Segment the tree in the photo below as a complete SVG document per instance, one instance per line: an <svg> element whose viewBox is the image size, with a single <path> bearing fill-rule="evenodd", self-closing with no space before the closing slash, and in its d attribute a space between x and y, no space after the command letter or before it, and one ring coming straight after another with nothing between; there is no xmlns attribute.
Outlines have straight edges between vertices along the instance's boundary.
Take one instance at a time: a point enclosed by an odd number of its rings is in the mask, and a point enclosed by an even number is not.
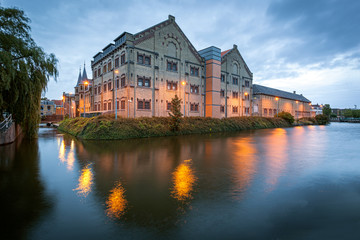
<svg viewBox="0 0 360 240"><path fill-rule="evenodd" d="M171 110L169 113L169 114L171 118L171 123L170 127L172 131L178 131L181 121L182 114L180 110L181 106L181 98L180 100L176 94L174 98L172 98L171 105Z"/></svg>
<svg viewBox="0 0 360 240"><path fill-rule="evenodd" d="M330 105L329 104L325 104L323 107L322 111L324 115L328 116L329 117L330 117L331 111Z"/></svg>
<svg viewBox="0 0 360 240"><path fill-rule="evenodd" d="M287 121L288 123L293 124L295 120L293 116L292 117L291 113L283 111L279 113L275 116L281 118Z"/></svg>
<svg viewBox="0 0 360 240"><path fill-rule="evenodd" d="M40 105L41 93L46 90L47 84L51 77L57 78L58 74L57 65L58 61L54 54L46 54L41 47L37 46L30 34L31 29L29 25L30 19L26 17L24 12L16 8L6 8L0 7L0 113L7 112L12 114L14 121L22 126L24 132L27 137L36 137L38 124L40 120Z"/></svg>

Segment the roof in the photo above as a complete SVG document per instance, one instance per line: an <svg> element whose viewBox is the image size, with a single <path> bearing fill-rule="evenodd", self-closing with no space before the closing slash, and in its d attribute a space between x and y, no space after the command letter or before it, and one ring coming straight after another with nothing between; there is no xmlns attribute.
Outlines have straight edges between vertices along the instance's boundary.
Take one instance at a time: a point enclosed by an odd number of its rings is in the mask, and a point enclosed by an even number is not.
<svg viewBox="0 0 360 240"><path fill-rule="evenodd" d="M77 84L76 86L80 84L81 84L82 79L81 74L81 68L80 66L79 73Z"/></svg>
<svg viewBox="0 0 360 240"><path fill-rule="evenodd" d="M63 105L63 101L61 100L51 100L53 101L55 105L59 106Z"/></svg>
<svg viewBox="0 0 360 240"><path fill-rule="evenodd" d="M221 52L221 57L222 57L228 53L231 49L228 49L228 50Z"/></svg>
<svg viewBox="0 0 360 240"><path fill-rule="evenodd" d="M304 102L312 102L303 96L298 94L297 94L284 91L277 89L272 88L256 84L253 84L253 94L261 94L278 97L301 101Z"/></svg>

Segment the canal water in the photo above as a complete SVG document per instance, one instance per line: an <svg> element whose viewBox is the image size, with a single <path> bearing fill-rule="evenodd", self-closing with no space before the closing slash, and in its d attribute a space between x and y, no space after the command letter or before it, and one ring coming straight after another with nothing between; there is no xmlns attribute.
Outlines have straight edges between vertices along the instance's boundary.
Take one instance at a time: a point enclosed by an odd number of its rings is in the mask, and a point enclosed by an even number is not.
<svg viewBox="0 0 360 240"><path fill-rule="evenodd" d="M9 145L0 147L0 181L1 239L360 239L360 124L334 123L328 126L314 126L244 131L239 133L143 139L120 141L81 141L51 128L39 128L39 139L30 142L26 140Z"/></svg>

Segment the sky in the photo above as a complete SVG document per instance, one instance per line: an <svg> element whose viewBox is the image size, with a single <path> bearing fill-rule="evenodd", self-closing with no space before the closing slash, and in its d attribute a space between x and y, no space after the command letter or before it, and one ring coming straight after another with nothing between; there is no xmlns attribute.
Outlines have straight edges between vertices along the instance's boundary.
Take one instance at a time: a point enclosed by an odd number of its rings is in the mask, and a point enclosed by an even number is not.
<svg viewBox="0 0 360 240"><path fill-rule="evenodd" d="M333 108L360 108L360 0L271 0L215 1L169 0L165 1L153 0L142 1L98 0L0 0L0 5L4 7L16 7L22 9L31 20L31 34L36 43L48 53L54 53L59 61L59 79L50 81L45 96L51 99L60 99L63 92L74 92L80 68L85 64L88 77L92 77L90 65L94 55L100 51L124 31L136 33L167 19L169 14L175 16L177 23L197 50L212 46L218 47L223 51L232 48L235 43L253 74L253 83L292 92L301 93L313 103L328 104Z"/></svg>

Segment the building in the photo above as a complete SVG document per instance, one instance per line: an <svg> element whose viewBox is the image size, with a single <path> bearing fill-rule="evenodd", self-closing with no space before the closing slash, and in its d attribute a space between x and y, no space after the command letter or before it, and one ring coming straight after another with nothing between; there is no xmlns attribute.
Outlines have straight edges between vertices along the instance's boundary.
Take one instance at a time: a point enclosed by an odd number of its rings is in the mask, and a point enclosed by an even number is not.
<svg viewBox="0 0 360 240"><path fill-rule="evenodd" d="M323 112L323 105L321 104L322 105L317 104L313 104L312 106L311 104L311 110L310 108L311 114L311 116L314 117L317 115L322 114Z"/></svg>
<svg viewBox="0 0 360 240"><path fill-rule="evenodd" d="M181 108L184 116L205 116L218 118L236 116L251 115L252 74L238 50L236 45L231 49L222 52L219 48L213 46L197 51L177 24L173 16L169 16L168 19L145 30L135 34L124 32L111 43L94 56L91 66L93 74L93 80L87 79L85 69L83 75L79 74L79 78L75 90L75 100L78 112L83 112L83 98L85 98L85 111L89 113L98 112L114 112L115 107L119 116L126 117L135 117L168 116L171 106L171 100L176 94L182 99ZM88 85L83 84L88 81Z"/></svg>
<svg viewBox="0 0 360 240"><path fill-rule="evenodd" d="M41 100L40 107L40 112L41 116L46 116L55 115L56 113L56 106L54 102L49 100Z"/></svg>
<svg viewBox="0 0 360 240"><path fill-rule="evenodd" d="M52 102L54 102L55 106L55 115L64 115L64 107L63 100L54 100L53 98Z"/></svg>
<svg viewBox="0 0 360 240"><path fill-rule="evenodd" d="M77 84L75 87L75 115L76 117L83 116L85 112L89 113L93 109L92 105L93 101L93 94L92 89L93 81L92 79L88 79L86 71L85 64L84 65L83 73L81 75L81 70L80 68Z"/></svg>
<svg viewBox="0 0 360 240"><path fill-rule="evenodd" d="M63 95L62 99L64 107L64 115L69 117L71 118L76 116L76 111L75 98L75 94L63 92Z"/></svg>
<svg viewBox="0 0 360 240"><path fill-rule="evenodd" d="M301 94L296 94L295 90L293 93L267 87L261 85L253 84L253 112L255 116L272 117L278 113L282 111L291 113L294 117L296 119L304 117L310 117L311 102Z"/></svg>

